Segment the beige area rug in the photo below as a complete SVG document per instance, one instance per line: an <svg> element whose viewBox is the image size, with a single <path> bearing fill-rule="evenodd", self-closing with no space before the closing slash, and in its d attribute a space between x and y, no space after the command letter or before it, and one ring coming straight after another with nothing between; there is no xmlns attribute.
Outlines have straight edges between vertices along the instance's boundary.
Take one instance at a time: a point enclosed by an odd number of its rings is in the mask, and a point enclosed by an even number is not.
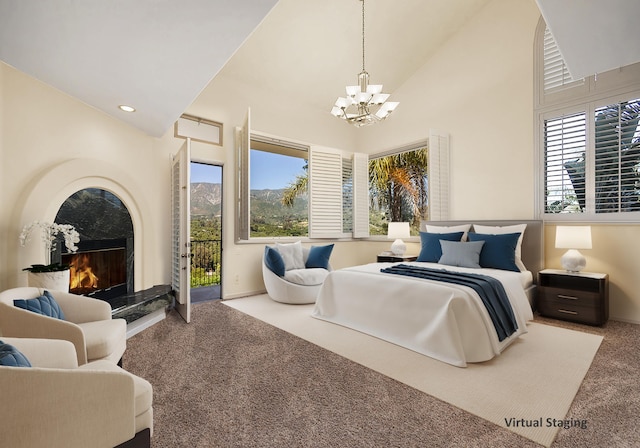
<svg viewBox="0 0 640 448"><path fill-rule="evenodd" d="M276 302L265 294L224 301L224 304L340 355L545 446L550 446L562 424L579 424L578 420L566 415L603 338L599 336L531 322L528 333L517 340L500 356L481 364L471 364L466 368L458 368L359 332L311 317L313 305L289 305Z"/></svg>

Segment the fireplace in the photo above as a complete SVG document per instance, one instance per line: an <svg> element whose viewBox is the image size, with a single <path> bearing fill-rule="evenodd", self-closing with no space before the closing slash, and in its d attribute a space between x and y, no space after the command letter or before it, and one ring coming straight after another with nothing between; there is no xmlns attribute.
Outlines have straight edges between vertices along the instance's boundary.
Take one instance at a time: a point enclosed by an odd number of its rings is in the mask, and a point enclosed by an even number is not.
<svg viewBox="0 0 640 448"><path fill-rule="evenodd" d="M133 268L127 261L132 259L132 251L128 244L127 238L99 240L80 241L78 252L62 254L61 259L62 263L70 265L70 279L69 292L76 294L90 296L107 300L130 293L134 289L128 280L133 279L133 275L129 275Z"/></svg>
<svg viewBox="0 0 640 448"><path fill-rule="evenodd" d="M69 253L62 241L55 245L51 259L71 266L69 289L71 293L99 298L111 302L119 297L134 293L134 235L131 217L124 203L114 193L98 188L88 188L77 192L65 201L57 213L55 223L73 225L80 234L80 241L77 245L79 249L74 253Z"/></svg>

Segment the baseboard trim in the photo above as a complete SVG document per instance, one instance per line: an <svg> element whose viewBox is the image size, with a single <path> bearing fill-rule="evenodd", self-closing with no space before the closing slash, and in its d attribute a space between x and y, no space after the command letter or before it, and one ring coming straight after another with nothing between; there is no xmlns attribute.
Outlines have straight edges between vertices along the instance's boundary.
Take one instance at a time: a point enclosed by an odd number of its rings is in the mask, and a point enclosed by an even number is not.
<svg viewBox="0 0 640 448"><path fill-rule="evenodd" d="M225 295L221 299L224 300L234 299L252 296L257 295L264 294L266 293L266 289L262 289L262 290L251 291Z"/></svg>
<svg viewBox="0 0 640 448"><path fill-rule="evenodd" d="M640 321L629 319L622 318L616 317L610 317L610 320L615 321L623 322L628 323L639 325L640 325Z"/></svg>

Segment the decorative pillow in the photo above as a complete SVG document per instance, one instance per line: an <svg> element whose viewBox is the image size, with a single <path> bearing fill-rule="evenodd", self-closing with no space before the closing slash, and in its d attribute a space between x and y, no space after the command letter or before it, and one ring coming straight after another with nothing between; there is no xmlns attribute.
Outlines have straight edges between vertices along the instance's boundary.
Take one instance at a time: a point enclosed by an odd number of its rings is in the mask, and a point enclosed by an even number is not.
<svg viewBox="0 0 640 448"><path fill-rule="evenodd" d="M442 247L442 256L438 262L446 265L473 268L480 268L481 266L479 262L481 251L485 241L465 242L457 242L441 240L440 242Z"/></svg>
<svg viewBox="0 0 640 448"><path fill-rule="evenodd" d="M19 367L32 367L28 360L18 349L11 345L7 344L0 340L0 365L4 366Z"/></svg>
<svg viewBox="0 0 640 448"><path fill-rule="evenodd" d="M464 232L463 237L462 235L461 241L467 241L467 234L471 227L471 224L458 225L454 226L438 226L426 224L426 231L430 233L447 233L460 232Z"/></svg>
<svg viewBox="0 0 640 448"><path fill-rule="evenodd" d="M27 300L23 299L18 299L14 300L14 306L34 312L45 316L57 318L65 321L65 317L63 312L59 305L54 298L48 291L44 291L43 296Z"/></svg>
<svg viewBox="0 0 640 448"><path fill-rule="evenodd" d="M492 268L518 272L521 272L515 262L515 250L520 233L492 235L481 234L470 232L468 236L470 241L484 241L485 243L480 254L480 266L486 268Z"/></svg>
<svg viewBox="0 0 640 448"><path fill-rule="evenodd" d="M285 266L285 270L298 269L304 269L305 267L302 246L300 241L294 243L284 244L276 243L276 248L282 257Z"/></svg>
<svg viewBox="0 0 640 448"><path fill-rule="evenodd" d="M505 226L492 226L478 225L474 224L474 232L482 234L498 234L521 233L516 247L515 262L520 271L526 271L527 269L521 259L521 248L524 234L527 224L521 224Z"/></svg>
<svg viewBox="0 0 640 448"><path fill-rule="evenodd" d="M321 268L328 269L330 256L334 247L334 244L331 244L323 246L311 246L308 258L306 262L306 268Z"/></svg>
<svg viewBox="0 0 640 448"><path fill-rule="evenodd" d="M285 273L285 265L283 260L279 252L274 248L269 246L265 246L265 252L264 256L265 264L268 268L278 276L283 277Z"/></svg>
<svg viewBox="0 0 640 448"><path fill-rule="evenodd" d="M450 241L460 241L463 235L462 231L452 233L438 233L420 232L421 244L421 250L417 260L421 262L438 262L442 254L442 250L440 242L441 240Z"/></svg>

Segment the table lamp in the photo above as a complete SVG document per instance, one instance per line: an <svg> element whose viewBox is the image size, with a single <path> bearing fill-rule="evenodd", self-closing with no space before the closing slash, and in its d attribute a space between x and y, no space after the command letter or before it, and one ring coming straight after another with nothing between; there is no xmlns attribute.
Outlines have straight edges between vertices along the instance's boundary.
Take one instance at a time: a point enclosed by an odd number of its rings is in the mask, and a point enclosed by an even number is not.
<svg viewBox="0 0 640 448"><path fill-rule="evenodd" d="M555 248L569 249L561 258L561 264L563 268L569 272L578 272L585 268L586 264L586 259L577 249L592 249L591 230L591 226L557 226L556 231Z"/></svg>
<svg viewBox="0 0 640 448"><path fill-rule="evenodd" d="M410 228L408 222L389 222L388 225L388 238L395 239L391 246L391 252L395 255L403 255L405 252L407 247L402 238L410 238Z"/></svg>

